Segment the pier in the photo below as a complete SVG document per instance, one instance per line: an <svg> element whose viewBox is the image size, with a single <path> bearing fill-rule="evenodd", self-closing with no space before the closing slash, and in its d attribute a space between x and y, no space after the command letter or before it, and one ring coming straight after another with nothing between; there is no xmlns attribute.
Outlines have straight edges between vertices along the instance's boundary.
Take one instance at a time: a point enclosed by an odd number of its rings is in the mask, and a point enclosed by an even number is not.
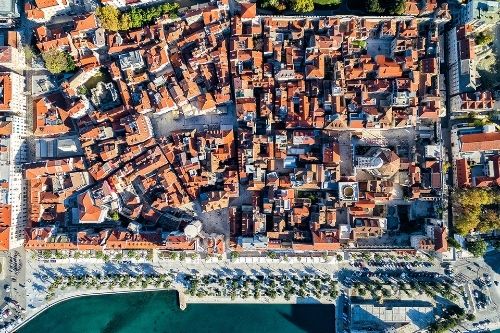
<svg viewBox="0 0 500 333"><path fill-rule="evenodd" d="M186 296L183 291L179 288L176 288L178 295L178 299L179 307L181 310L185 310L187 306L187 301Z"/></svg>

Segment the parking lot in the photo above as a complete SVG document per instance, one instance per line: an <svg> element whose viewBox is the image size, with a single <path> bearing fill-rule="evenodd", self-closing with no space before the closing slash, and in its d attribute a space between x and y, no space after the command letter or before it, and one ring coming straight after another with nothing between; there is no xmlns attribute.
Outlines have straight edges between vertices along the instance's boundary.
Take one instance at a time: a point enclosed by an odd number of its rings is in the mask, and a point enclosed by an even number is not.
<svg viewBox="0 0 500 333"><path fill-rule="evenodd" d="M497 251L492 251L486 254L485 259L481 258L468 258L452 266L447 271L450 276L457 283L463 285L466 291L463 300L464 306L469 312L474 314L476 319L473 323L467 323L460 331L484 329L496 329L500 328L500 315L499 311L500 293L500 282L499 267L500 253Z"/></svg>
<svg viewBox="0 0 500 333"><path fill-rule="evenodd" d="M2 276L0 288L1 301L0 302L0 328L12 327L21 320L21 318L25 312L25 289L24 278L25 270L24 251L12 250L12 251L3 253L0 258L2 261Z"/></svg>

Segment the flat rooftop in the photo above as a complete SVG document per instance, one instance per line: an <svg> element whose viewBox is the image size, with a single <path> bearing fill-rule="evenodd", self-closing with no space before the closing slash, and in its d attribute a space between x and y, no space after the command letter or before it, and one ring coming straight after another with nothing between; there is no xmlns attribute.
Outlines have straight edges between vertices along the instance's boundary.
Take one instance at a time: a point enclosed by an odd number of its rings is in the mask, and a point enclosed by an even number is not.
<svg viewBox="0 0 500 333"><path fill-rule="evenodd" d="M4 16L19 17L18 6L17 1L15 0L0 0L0 16Z"/></svg>

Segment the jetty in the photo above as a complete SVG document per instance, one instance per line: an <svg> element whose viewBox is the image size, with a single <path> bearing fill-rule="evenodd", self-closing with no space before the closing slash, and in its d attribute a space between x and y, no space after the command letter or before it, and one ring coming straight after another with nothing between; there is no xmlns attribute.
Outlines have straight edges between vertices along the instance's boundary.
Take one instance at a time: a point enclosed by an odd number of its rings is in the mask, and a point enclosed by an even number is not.
<svg viewBox="0 0 500 333"><path fill-rule="evenodd" d="M187 306L187 301L186 296L182 289L180 288L176 288L178 295L179 308L182 310L185 310Z"/></svg>

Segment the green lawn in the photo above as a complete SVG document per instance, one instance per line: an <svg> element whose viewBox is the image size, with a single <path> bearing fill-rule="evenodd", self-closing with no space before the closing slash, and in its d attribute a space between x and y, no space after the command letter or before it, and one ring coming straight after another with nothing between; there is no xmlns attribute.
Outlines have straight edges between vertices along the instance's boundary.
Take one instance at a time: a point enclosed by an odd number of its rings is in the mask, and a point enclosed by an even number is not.
<svg viewBox="0 0 500 333"><path fill-rule="evenodd" d="M314 3L323 6L337 6L341 4L342 2L342 0L313 0Z"/></svg>

